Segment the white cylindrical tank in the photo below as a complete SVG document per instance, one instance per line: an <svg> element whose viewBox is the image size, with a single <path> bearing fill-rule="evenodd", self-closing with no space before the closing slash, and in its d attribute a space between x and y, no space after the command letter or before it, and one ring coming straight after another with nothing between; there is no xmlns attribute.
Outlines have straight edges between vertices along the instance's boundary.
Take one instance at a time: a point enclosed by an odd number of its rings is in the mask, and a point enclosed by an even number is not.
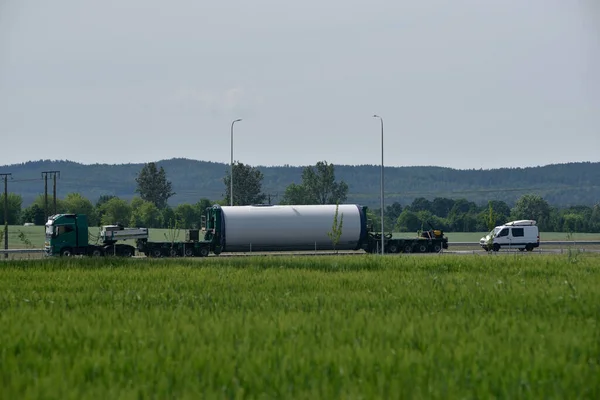
<svg viewBox="0 0 600 400"><path fill-rule="evenodd" d="M239 251L316 250L333 250L332 239L327 235L332 229L337 205L259 205L257 206L221 206L224 244L224 251L231 252ZM353 204L338 205L338 223L343 214L342 232L339 242L335 248L339 250L345 250L358 249L366 238L366 217L361 206Z"/></svg>

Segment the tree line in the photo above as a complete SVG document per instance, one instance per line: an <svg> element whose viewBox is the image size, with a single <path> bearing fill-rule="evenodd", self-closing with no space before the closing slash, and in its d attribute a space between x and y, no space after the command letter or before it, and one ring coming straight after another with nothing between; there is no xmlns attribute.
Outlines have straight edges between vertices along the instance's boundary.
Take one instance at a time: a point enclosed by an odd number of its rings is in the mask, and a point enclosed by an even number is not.
<svg viewBox="0 0 600 400"><path fill-rule="evenodd" d="M430 200L424 197L418 197L404 207L397 201L385 207L385 231L416 231L432 227L452 232L488 231L491 227L515 219L535 219L542 231L571 232L600 232L600 203L593 206L576 206L565 208L552 207L542 196L527 194L520 197L512 208L504 201L494 200L481 205L463 198L456 199L439 197ZM176 226L183 228L199 228L204 210L214 204L229 205L231 201L231 171L227 170L223 179L224 191L221 199L200 198L194 203L183 203L171 208L167 202L175 193L163 167L158 168L155 163L146 163L135 177L137 195L129 201L114 195L101 195L95 203L78 193L69 193L63 199L56 198L56 213L78 213L87 214L91 225L105 225L119 223L126 225L153 228L168 228ZM303 168L301 182L288 185L277 204L341 204L347 200L349 187L345 181L336 181L334 165L321 161L315 165ZM265 204L270 197L262 190L263 174L258 168L236 162L233 166L233 205ZM48 211L43 194L39 195L31 205L23 209L21 196L13 193L8 193L8 224L32 223L39 225L45 224L46 214L54 214L54 199L48 195ZM381 228L380 209L371 209L368 214L376 230ZM0 195L0 220L4 225L4 195Z"/></svg>

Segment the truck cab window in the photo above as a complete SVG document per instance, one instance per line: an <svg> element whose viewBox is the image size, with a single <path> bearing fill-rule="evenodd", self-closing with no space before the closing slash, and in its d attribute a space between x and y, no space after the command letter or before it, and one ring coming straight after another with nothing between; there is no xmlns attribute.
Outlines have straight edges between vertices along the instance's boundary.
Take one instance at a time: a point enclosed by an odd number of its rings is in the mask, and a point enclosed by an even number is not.
<svg viewBox="0 0 600 400"><path fill-rule="evenodd" d="M60 235L74 231L74 228L70 225L61 225L55 227L55 236L60 236Z"/></svg>

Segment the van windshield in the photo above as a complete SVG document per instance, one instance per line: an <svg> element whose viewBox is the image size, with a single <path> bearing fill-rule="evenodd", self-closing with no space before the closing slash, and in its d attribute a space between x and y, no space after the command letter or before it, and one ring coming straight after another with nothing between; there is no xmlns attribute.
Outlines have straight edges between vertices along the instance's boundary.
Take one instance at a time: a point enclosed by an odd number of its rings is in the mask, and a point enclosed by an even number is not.
<svg viewBox="0 0 600 400"><path fill-rule="evenodd" d="M497 227L493 229L489 234L491 237L495 237L497 234L502 228L503 227Z"/></svg>

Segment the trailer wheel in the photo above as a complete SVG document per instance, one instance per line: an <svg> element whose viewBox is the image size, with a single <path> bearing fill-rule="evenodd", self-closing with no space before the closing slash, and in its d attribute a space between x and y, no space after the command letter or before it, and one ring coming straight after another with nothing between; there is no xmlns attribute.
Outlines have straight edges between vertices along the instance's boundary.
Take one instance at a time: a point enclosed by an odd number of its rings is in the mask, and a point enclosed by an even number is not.
<svg viewBox="0 0 600 400"><path fill-rule="evenodd" d="M187 257L193 257L194 255L194 249L191 247L189 247L185 249L185 251L184 255Z"/></svg>
<svg viewBox="0 0 600 400"><path fill-rule="evenodd" d="M209 249L206 247L201 247L199 253L201 257L207 257L209 254Z"/></svg>
<svg viewBox="0 0 600 400"><path fill-rule="evenodd" d="M122 248L121 255L122 257L126 257L128 258L133 256L133 251L129 248L124 248L123 250Z"/></svg>
<svg viewBox="0 0 600 400"><path fill-rule="evenodd" d="M399 249L397 245L395 244L390 244L388 247L388 252L391 253L398 253Z"/></svg>
<svg viewBox="0 0 600 400"><path fill-rule="evenodd" d="M434 252L439 253L441 250L441 246L438 244L434 245L434 249L433 247Z"/></svg>
<svg viewBox="0 0 600 400"><path fill-rule="evenodd" d="M423 253L427 252L427 246L424 244L420 244L419 246L419 250L422 254Z"/></svg>
<svg viewBox="0 0 600 400"><path fill-rule="evenodd" d="M177 250L178 249L172 248L171 248L169 253L171 257L177 257L179 254Z"/></svg>
<svg viewBox="0 0 600 400"><path fill-rule="evenodd" d="M161 249L157 248L153 249L152 249L150 253L151 257L158 258L162 257L162 254Z"/></svg>
<svg viewBox="0 0 600 400"><path fill-rule="evenodd" d="M93 250L92 251L90 255L93 257L102 257L103 255L103 251L100 249L97 248Z"/></svg>
<svg viewBox="0 0 600 400"><path fill-rule="evenodd" d="M404 253L411 253L412 251L412 246L407 244L408 245L405 245L404 249Z"/></svg>

